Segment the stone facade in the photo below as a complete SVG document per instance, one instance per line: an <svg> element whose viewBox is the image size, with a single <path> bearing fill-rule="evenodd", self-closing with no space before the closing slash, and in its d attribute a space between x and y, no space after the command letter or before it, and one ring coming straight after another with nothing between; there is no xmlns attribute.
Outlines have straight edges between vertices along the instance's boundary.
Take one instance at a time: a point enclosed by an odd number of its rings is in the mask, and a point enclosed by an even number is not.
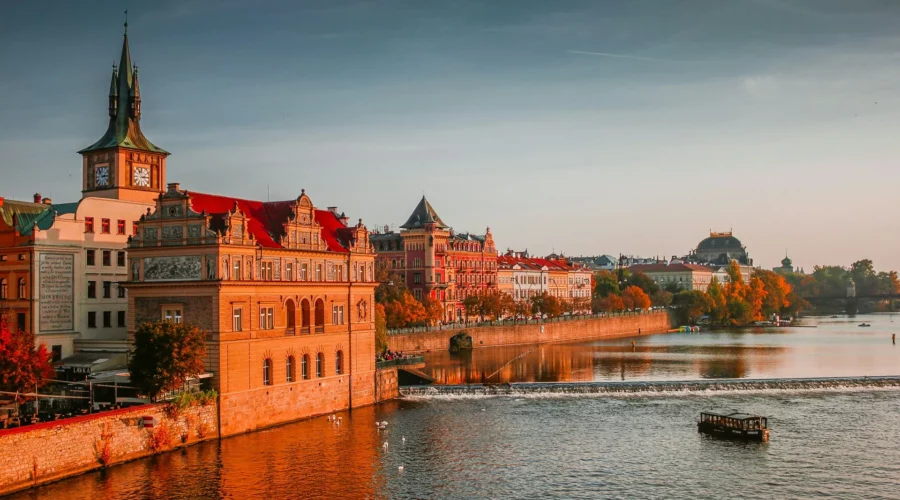
<svg viewBox="0 0 900 500"><path fill-rule="evenodd" d="M168 411L164 405L148 405L6 430L0 430L0 495L114 464L157 453L204 440L217 438L217 411L215 403L205 406L194 406L175 414ZM151 416L156 420L153 428L144 428L142 417Z"/></svg>
<svg viewBox="0 0 900 500"><path fill-rule="evenodd" d="M198 325L208 333L206 368L212 375L212 386L219 392L221 435L226 436L322 414L375 403L374 300L374 256L364 224L351 225L334 210L318 210L304 191L295 201L261 202L180 190L178 184L170 184L166 193L157 200L155 209L141 218L137 234L130 239L128 329L133 332L142 322L167 320Z"/></svg>
<svg viewBox="0 0 900 500"><path fill-rule="evenodd" d="M668 312L650 312L595 318L590 318L567 321L467 328L466 332L472 337L474 348L486 347L574 341L634 336L641 334L660 333L669 331L674 323ZM455 329L446 329L427 332L392 335L388 337L389 349L409 353L448 349L450 338L459 331Z"/></svg>

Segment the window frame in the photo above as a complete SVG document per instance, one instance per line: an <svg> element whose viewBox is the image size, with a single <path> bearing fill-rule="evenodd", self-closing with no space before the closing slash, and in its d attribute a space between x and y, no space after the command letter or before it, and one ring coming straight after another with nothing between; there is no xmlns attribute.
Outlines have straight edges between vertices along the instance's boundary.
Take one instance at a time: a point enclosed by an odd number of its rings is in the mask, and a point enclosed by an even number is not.
<svg viewBox="0 0 900 500"><path fill-rule="evenodd" d="M296 361L294 355L288 355L285 361L286 375L286 382L291 383L296 381Z"/></svg>
<svg viewBox="0 0 900 500"><path fill-rule="evenodd" d="M110 234L111 230L111 222L109 218L102 218L101 221L101 233L104 234Z"/></svg>
<svg viewBox="0 0 900 500"><path fill-rule="evenodd" d="M92 299L96 299L97 297L97 288L96 283L98 283L94 280L89 280L88 285L87 298Z"/></svg>
<svg viewBox="0 0 900 500"><path fill-rule="evenodd" d="M84 222L84 232L93 234L94 232L94 218L92 217L85 217Z"/></svg>
<svg viewBox="0 0 900 500"><path fill-rule="evenodd" d="M111 258L112 252L111 250L102 250L102 256L101 260L103 268L104 267L111 267L111 262L112 262Z"/></svg>
<svg viewBox="0 0 900 500"><path fill-rule="evenodd" d="M324 353L320 352L316 354L315 368L316 372L316 378L324 378Z"/></svg>
<svg viewBox="0 0 900 500"><path fill-rule="evenodd" d="M242 306L233 306L232 317L232 332L239 332L243 331L243 325Z"/></svg>
<svg viewBox="0 0 900 500"><path fill-rule="evenodd" d="M127 318L126 311L122 310L121 311L117 311L117 326L121 328L126 327L127 325Z"/></svg>
<svg viewBox="0 0 900 500"><path fill-rule="evenodd" d="M97 328L96 313L96 311L88 311L88 319L87 324L88 322L88 328Z"/></svg>
<svg viewBox="0 0 900 500"><path fill-rule="evenodd" d="M117 222L117 234L120 235L125 235L126 233L126 221L123 219L118 219Z"/></svg>
<svg viewBox="0 0 900 500"><path fill-rule="evenodd" d="M273 375L273 367L271 358L264 358L263 367L263 386L270 386L274 384Z"/></svg>
<svg viewBox="0 0 900 500"><path fill-rule="evenodd" d="M124 250L121 250L117 251L117 261L116 266L119 267L125 267L127 262L127 256L125 251Z"/></svg>
<svg viewBox="0 0 900 500"><path fill-rule="evenodd" d="M184 316L184 309L182 304L163 304L161 307L161 321L170 321L176 324L182 324Z"/></svg>
<svg viewBox="0 0 900 500"><path fill-rule="evenodd" d="M94 249L87 249L86 252L85 260L86 266L96 266L96 254Z"/></svg>

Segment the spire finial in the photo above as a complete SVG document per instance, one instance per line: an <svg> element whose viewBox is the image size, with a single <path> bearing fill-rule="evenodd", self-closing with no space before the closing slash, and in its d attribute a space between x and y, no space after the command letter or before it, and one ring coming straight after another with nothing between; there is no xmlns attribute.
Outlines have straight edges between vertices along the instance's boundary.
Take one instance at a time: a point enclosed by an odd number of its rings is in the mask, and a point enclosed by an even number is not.
<svg viewBox="0 0 900 500"><path fill-rule="evenodd" d="M124 30L125 36L127 36L128 22L128 11L127 8L124 12L125 18L124 26Z"/></svg>

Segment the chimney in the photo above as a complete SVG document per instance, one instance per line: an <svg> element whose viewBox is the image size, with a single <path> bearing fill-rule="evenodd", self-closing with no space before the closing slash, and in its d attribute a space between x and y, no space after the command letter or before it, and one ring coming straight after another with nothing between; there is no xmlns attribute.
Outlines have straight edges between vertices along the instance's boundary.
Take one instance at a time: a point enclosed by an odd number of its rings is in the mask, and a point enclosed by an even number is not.
<svg viewBox="0 0 900 500"><path fill-rule="evenodd" d="M43 204L48 205L52 205L52 199L48 197L44 197L42 201Z"/></svg>
<svg viewBox="0 0 900 500"><path fill-rule="evenodd" d="M33 199L34 203L41 203L42 197L40 193L35 193Z"/></svg>
<svg viewBox="0 0 900 500"><path fill-rule="evenodd" d="M335 206L329 206L331 207L327 207L327 210L331 212L336 216L338 216L337 207Z"/></svg>
<svg viewBox="0 0 900 500"><path fill-rule="evenodd" d="M167 186L167 190L171 192L172 191L179 191L180 189L180 184L178 183L168 183Z"/></svg>

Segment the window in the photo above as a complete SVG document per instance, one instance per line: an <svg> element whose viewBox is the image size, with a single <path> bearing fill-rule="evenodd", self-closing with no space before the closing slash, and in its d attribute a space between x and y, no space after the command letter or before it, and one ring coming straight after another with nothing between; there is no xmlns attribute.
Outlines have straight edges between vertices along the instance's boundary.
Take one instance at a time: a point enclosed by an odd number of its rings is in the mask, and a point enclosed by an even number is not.
<svg viewBox="0 0 900 500"><path fill-rule="evenodd" d="M3 278L4 279L0 279L0 299L8 299L8 284L7 279Z"/></svg>
<svg viewBox="0 0 900 500"><path fill-rule="evenodd" d="M126 221L124 220L118 220L117 223L117 234L120 235L125 235L126 227Z"/></svg>
<svg viewBox="0 0 900 500"><path fill-rule="evenodd" d="M110 219L104 218L103 218L101 222L101 232L104 234L109 234L110 232Z"/></svg>
<svg viewBox="0 0 900 500"><path fill-rule="evenodd" d="M117 266L120 267L124 267L126 264L126 252L124 251L118 251L117 254Z"/></svg>
<svg viewBox="0 0 900 500"><path fill-rule="evenodd" d="M118 311L117 314L117 323L118 327L125 327L126 325L126 312L124 311Z"/></svg>
<svg viewBox="0 0 900 500"><path fill-rule="evenodd" d="M132 224L132 235L135 235L135 237L138 233L139 226L137 221L134 221Z"/></svg>
<svg viewBox="0 0 900 500"><path fill-rule="evenodd" d="M322 265L320 264L316 264L315 273L315 281L322 281Z"/></svg>
<svg viewBox="0 0 900 500"><path fill-rule="evenodd" d="M274 307L260 307L259 311L260 315L260 329L267 330L274 329Z"/></svg>
<svg viewBox="0 0 900 500"><path fill-rule="evenodd" d="M88 281L88 298L96 298L96 281Z"/></svg>
<svg viewBox="0 0 900 500"><path fill-rule="evenodd" d="M242 330L242 309L239 307L235 307L233 310L233 331L237 332Z"/></svg>
<svg viewBox="0 0 900 500"><path fill-rule="evenodd" d="M85 227L84 232L87 233L93 233L94 231L94 221L93 217L86 217L85 220Z"/></svg>
<svg viewBox="0 0 900 500"><path fill-rule="evenodd" d="M285 266L285 274L284 279L288 281L294 281L293 267L293 263L286 263Z"/></svg>
<svg viewBox="0 0 900 500"><path fill-rule="evenodd" d="M266 358L263 364L263 385L273 385L272 374L272 363L271 359Z"/></svg>
<svg viewBox="0 0 900 500"><path fill-rule="evenodd" d="M296 380L295 371L295 360L294 356L288 356L286 360L286 382L293 382Z"/></svg>
<svg viewBox="0 0 900 500"><path fill-rule="evenodd" d="M414 273L414 283L419 284L422 282L422 274L417 272L418 273Z"/></svg>
<svg viewBox="0 0 900 500"><path fill-rule="evenodd" d="M90 249L86 251L86 265L89 266L94 266L95 264L95 250Z"/></svg>
<svg viewBox="0 0 900 500"><path fill-rule="evenodd" d="M323 377L324 373L324 354L320 352L316 357L316 364L315 368L317 377Z"/></svg>
<svg viewBox="0 0 900 500"><path fill-rule="evenodd" d="M103 314L103 327L106 328L110 328L112 325L111 315L111 311L104 311Z"/></svg>
<svg viewBox="0 0 900 500"><path fill-rule="evenodd" d="M303 281L307 281L308 279L308 264L304 263L300 265L300 280Z"/></svg>
<svg viewBox="0 0 900 500"><path fill-rule="evenodd" d="M262 262L261 265L261 269L262 275L260 279L265 280L274 280L274 262Z"/></svg>
<svg viewBox="0 0 900 500"><path fill-rule="evenodd" d="M126 298L126 288L120 284L118 283L116 284L117 288L117 297L120 298Z"/></svg>
<svg viewBox="0 0 900 500"><path fill-rule="evenodd" d="M51 362L53 362L61 360L62 356L62 346L60 345L52 345L51 348L52 357L51 358Z"/></svg>
<svg viewBox="0 0 900 500"><path fill-rule="evenodd" d="M103 298L111 298L111 287L112 283L109 281L103 281Z"/></svg>
<svg viewBox="0 0 900 500"><path fill-rule="evenodd" d="M328 263L327 269L328 273L328 281L335 281L336 277L335 276L335 267L332 263Z"/></svg>
<svg viewBox="0 0 900 500"><path fill-rule="evenodd" d="M241 262L240 258L235 258L233 264L233 274L232 279L239 280L242 278L241 267Z"/></svg>
<svg viewBox="0 0 900 500"><path fill-rule="evenodd" d="M26 319L26 313L16 313L17 327L17 332L24 332L27 330Z"/></svg>
<svg viewBox="0 0 900 500"><path fill-rule="evenodd" d="M335 373L338 375L342 375L343 357L342 351L338 350L336 354L335 363Z"/></svg>
<svg viewBox="0 0 900 500"><path fill-rule="evenodd" d="M22 299L26 298L26 282L24 278L19 278L18 281L18 293L17 298Z"/></svg>
<svg viewBox="0 0 900 500"><path fill-rule="evenodd" d="M301 359L301 375L302 379L307 380L310 378L309 373L309 355L303 355Z"/></svg>
<svg viewBox="0 0 900 500"><path fill-rule="evenodd" d="M111 251L109 250L103 250L102 253L102 265L107 267L112 265L111 264Z"/></svg>
<svg viewBox="0 0 900 500"><path fill-rule="evenodd" d="M183 309L180 307L170 306L166 306L163 310L162 320L166 321L170 321L174 323L179 324L183 322Z"/></svg>
<svg viewBox="0 0 900 500"><path fill-rule="evenodd" d="M340 325L344 324L344 305L338 306L333 306L333 315L332 324L336 325Z"/></svg>
<svg viewBox="0 0 900 500"><path fill-rule="evenodd" d="M97 327L96 316L96 312L90 311L92 312L88 312L88 327L91 328L95 328Z"/></svg>

